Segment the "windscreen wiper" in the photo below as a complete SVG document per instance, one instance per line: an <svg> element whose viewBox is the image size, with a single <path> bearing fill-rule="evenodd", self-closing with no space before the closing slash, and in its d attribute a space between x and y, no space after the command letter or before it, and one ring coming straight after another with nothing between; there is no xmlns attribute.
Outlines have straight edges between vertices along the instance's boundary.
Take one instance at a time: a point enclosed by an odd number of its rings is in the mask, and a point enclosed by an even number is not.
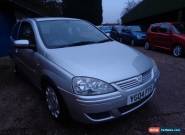
<svg viewBox="0 0 185 135"><path fill-rule="evenodd" d="M93 41L80 41L82 42L78 42L66 45L62 46L63 47L70 47L79 46L91 44L97 43Z"/></svg>
<svg viewBox="0 0 185 135"><path fill-rule="evenodd" d="M97 41L99 42L91 41L83 41L70 44L64 45L62 45L62 47L61 46L57 48L63 48L70 47L80 46L92 44L98 43L102 43L110 41L113 41L110 39L104 39L106 40Z"/></svg>
<svg viewBox="0 0 185 135"><path fill-rule="evenodd" d="M105 39L97 42L95 43L102 43L112 41L114 40L109 39Z"/></svg>

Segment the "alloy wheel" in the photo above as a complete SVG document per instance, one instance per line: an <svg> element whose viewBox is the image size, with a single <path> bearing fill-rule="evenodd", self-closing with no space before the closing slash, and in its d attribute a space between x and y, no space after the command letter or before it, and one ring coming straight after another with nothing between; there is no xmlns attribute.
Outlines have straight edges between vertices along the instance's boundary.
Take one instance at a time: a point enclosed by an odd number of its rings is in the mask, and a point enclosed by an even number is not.
<svg viewBox="0 0 185 135"><path fill-rule="evenodd" d="M121 37L119 40L120 43L123 43L123 39Z"/></svg>
<svg viewBox="0 0 185 135"><path fill-rule="evenodd" d="M173 55L176 57L180 57L182 55L183 49L180 45L178 45L174 47L173 51Z"/></svg>
<svg viewBox="0 0 185 135"><path fill-rule="evenodd" d="M60 113L60 108L59 101L56 94L54 89L51 87L47 87L45 92L46 96L46 100L48 107L49 110L52 116L57 119L59 118L61 111Z"/></svg>
<svg viewBox="0 0 185 135"><path fill-rule="evenodd" d="M131 45L134 46L135 45L135 41L133 40L131 40Z"/></svg>
<svg viewBox="0 0 185 135"><path fill-rule="evenodd" d="M149 42L146 42L144 46L145 49L148 50L150 49L150 45Z"/></svg>

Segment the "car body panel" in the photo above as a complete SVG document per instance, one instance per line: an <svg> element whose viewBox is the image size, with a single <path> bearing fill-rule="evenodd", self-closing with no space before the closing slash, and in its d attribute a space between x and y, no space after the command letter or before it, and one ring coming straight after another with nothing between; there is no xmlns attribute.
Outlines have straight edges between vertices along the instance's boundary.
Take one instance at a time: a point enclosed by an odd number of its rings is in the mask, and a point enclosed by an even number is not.
<svg viewBox="0 0 185 135"><path fill-rule="evenodd" d="M36 43L36 49L25 49L13 48L11 56L16 65L18 65L20 71L26 75L36 87L42 90L42 82L44 78L48 78L56 86L57 90L60 94L66 104L70 114L73 118L79 121L87 123L101 122L116 118L128 113L138 108L148 101L152 97L156 87L159 76L159 72L155 75L153 70L154 66L154 63L151 58L148 57L138 51L118 42L114 41L110 41L103 43L99 43L80 46L69 47L53 49L49 49L45 46L38 29L37 25L37 21L60 20L66 19L71 20L68 18L36 18L32 19L26 19L21 21L21 25L25 22L31 25ZM73 84L73 78L78 76L82 76L94 78L99 79L107 83L117 91L111 93L93 96L84 96L78 95L74 93ZM124 112L120 113L119 108L127 105L127 99L129 95L134 94L140 92L150 86L152 86L152 92L150 96L145 99L141 99L136 105L129 108ZM133 78L140 82L139 77L145 72L150 70L151 76L146 82L135 87L124 90L116 83L126 81ZM89 116L89 114L96 115L97 112L101 114L105 112L109 112L110 116L108 117L99 118L95 119ZM11 38L12 42L17 39ZM20 32L18 29L18 33Z"/></svg>
<svg viewBox="0 0 185 135"><path fill-rule="evenodd" d="M151 68L151 63L149 59L145 56L137 51L117 42L113 41L114 42L108 42L99 44L95 44L84 46L55 49L49 50L48 55L48 59L56 63L61 67L65 68L66 69L74 75L77 76L86 76L100 79L110 83L116 81L121 80L135 76L148 70ZM100 50L104 50L103 52Z"/></svg>
<svg viewBox="0 0 185 135"><path fill-rule="evenodd" d="M185 48L185 34L179 34L175 33L173 29L173 25L174 23L167 22L163 22L161 23L153 24L149 27L147 37L147 41L149 41L150 45L153 47L164 49L168 51L172 51L172 50L174 46L179 44L180 45L184 48ZM165 33L160 32L160 30L159 30L161 25L165 25L163 24L169 25L169 32ZM158 28L156 32L152 32L152 27L155 27L156 24Z"/></svg>
<svg viewBox="0 0 185 135"><path fill-rule="evenodd" d="M146 32L142 31L133 31L132 32L131 27L135 27L133 26L123 26L122 30L117 30L117 28L113 28L116 30L114 30L116 34L114 34L112 35L115 40L116 38L116 41L118 37L118 40L124 43L129 44L131 44L132 39L133 40L136 46L137 45L141 45L145 43L146 39ZM138 37L139 35L139 39Z"/></svg>

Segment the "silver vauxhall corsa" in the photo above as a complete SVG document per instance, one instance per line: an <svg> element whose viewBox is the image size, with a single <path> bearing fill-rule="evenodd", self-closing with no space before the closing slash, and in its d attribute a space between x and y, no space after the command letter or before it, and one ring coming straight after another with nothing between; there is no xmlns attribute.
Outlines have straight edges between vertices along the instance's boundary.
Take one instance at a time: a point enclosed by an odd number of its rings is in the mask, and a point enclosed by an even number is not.
<svg viewBox="0 0 185 135"><path fill-rule="evenodd" d="M94 26L88 22L77 19L63 18L35 18L33 19L26 19L21 21L16 24L12 32L11 39L14 45L13 46L11 55L15 64L15 68L18 73L22 73L29 78L34 85L39 88L46 98L48 109L53 117L57 119L65 119L68 114L76 120L87 123L93 123L105 121L120 117L140 107L148 101L153 95L156 89L156 85L159 77L159 70L154 60L131 48L125 45L112 40L100 31Z"/></svg>

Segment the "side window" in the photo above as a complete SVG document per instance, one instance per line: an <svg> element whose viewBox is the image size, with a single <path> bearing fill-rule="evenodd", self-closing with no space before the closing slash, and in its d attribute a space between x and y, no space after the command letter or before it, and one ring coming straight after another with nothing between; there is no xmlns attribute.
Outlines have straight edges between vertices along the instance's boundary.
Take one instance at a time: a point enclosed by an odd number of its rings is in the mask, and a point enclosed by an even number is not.
<svg viewBox="0 0 185 135"><path fill-rule="evenodd" d="M20 22L16 23L13 27L11 34L11 40L17 40L18 36L18 32L20 27Z"/></svg>
<svg viewBox="0 0 185 135"><path fill-rule="evenodd" d="M160 29L159 27L159 32L164 33L169 33L170 29L170 25L166 24L161 24Z"/></svg>
<svg viewBox="0 0 185 135"><path fill-rule="evenodd" d="M123 27L121 31L124 32L127 30Z"/></svg>
<svg viewBox="0 0 185 135"><path fill-rule="evenodd" d="M19 32L18 39L29 40L29 41L31 45L35 45L35 38L33 30L31 24L27 22L22 22Z"/></svg>
<svg viewBox="0 0 185 135"><path fill-rule="evenodd" d="M117 27L112 27L112 32L116 33L115 32L117 31L116 28Z"/></svg>
<svg viewBox="0 0 185 135"><path fill-rule="evenodd" d="M158 26L152 26L151 28L151 32L158 32Z"/></svg>
<svg viewBox="0 0 185 135"><path fill-rule="evenodd" d="M124 31L127 33L131 32L130 31L129 27L125 27Z"/></svg>

